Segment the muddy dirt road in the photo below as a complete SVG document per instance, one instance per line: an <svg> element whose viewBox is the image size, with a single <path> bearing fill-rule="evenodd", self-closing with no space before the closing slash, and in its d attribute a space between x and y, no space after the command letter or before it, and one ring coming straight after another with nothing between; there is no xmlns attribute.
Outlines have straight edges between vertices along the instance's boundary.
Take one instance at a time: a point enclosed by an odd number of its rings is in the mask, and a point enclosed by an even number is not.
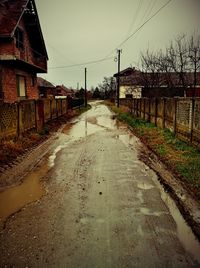
<svg viewBox="0 0 200 268"><path fill-rule="evenodd" d="M0 267L70 267L74 268L83 267L87 268L132 267L200 267L199 244L182 218L170 197L165 193L159 184L155 173L139 160L139 153L142 147L138 139L131 134L124 125L118 123L106 106L98 103L92 103L92 109L64 127L60 133L46 156L31 173L27 175L23 184L0 193L0 213L2 225L0 236Z"/></svg>

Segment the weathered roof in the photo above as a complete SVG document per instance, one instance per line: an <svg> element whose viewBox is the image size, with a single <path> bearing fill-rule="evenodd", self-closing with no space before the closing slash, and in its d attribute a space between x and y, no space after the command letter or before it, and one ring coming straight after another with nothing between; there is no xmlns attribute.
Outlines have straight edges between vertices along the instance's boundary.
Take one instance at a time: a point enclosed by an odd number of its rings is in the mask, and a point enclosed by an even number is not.
<svg viewBox="0 0 200 268"><path fill-rule="evenodd" d="M165 85L169 83L170 82L174 85L180 85L180 77L177 73L173 72L167 73L158 73L144 72L137 70L134 68L125 68L127 69L123 70L119 73L120 79L120 83L124 85L137 85L144 86L146 80L147 83L152 82L153 82L153 80L161 85ZM183 74L187 85L191 85L192 86L194 82L194 73L190 72L188 72ZM196 72L196 81L197 85L200 85L200 72ZM118 73L117 73L113 75L115 76L113 77L118 77Z"/></svg>
<svg viewBox="0 0 200 268"><path fill-rule="evenodd" d="M39 87L54 88L56 87L53 85L53 84L46 80L40 77L37 77L37 82Z"/></svg>
<svg viewBox="0 0 200 268"><path fill-rule="evenodd" d="M134 68L129 67L125 69L121 71L120 71L119 75L122 76L126 76L130 75L136 71L136 69ZM117 77L118 77L118 73L116 73L112 76Z"/></svg>
<svg viewBox="0 0 200 268"><path fill-rule="evenodd" d="M34 49L38 51L43 55L45 55L48 60L48 57L41 29L38 15L36 7L35 2L34 0L0 0L0 38L9 37L13 37L16 29L19 23L23 16L26 26L27 30L30 34L29 33L30 40Z"/></svg>
<svg viewBox="0 0 200 268"><path fill-rule="evenodd" d="M0 36L12 36L16 26L20 20L21 16L22 16L26 6L28 4L29 0L0 0Z"/></svg>
<svg viewBox="0 0 200 268"><path fill-rule="evenodd" d="M70 89L63 85L58 85L57 88L62 89L67 93L74 93L74 90L72 89Z"/></svg>

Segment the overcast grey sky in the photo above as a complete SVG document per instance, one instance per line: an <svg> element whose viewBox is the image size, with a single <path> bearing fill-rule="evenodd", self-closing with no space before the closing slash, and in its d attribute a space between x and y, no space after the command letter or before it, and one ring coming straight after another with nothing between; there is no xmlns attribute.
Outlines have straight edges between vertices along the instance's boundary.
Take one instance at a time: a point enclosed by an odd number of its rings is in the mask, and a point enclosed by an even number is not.
<svg viewBox="0 0 200 268"><path fill-rule="evenodd" d="M84 68L87 67L88 71L88 89L92 86L96 86L102 81L104 76L112 76L117 70L117 63L113 61L116 54L115 50L111 55L112 59L96 64L66 68L56 68L85 62L98 60L103 58L116 48L122 49L121 62L121 69L136 65L140 57L140 52L148 49L155 50L166 47L178 34L185 33L189 35L195 31L199 32L200 26L200 0L173 0L150 21L132 38L121 47L117 46L144 22L150 17L163 5L169 0L56 0L36 0L37 9L49 57L48 66L48 74L41 76L55 84L63 84L68 87L76 88L78 82L80 87L84 85Z"/></svg>

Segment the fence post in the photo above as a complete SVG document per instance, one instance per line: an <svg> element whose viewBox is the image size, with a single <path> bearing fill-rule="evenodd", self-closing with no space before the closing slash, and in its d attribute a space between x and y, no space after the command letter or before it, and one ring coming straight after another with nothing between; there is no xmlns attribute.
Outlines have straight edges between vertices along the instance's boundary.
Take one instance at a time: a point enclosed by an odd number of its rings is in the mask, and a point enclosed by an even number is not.
<svg viewBox="0 0 200 268"><path fill-rule="evenodd" d="M63 103L63 99L61 99L61 115L63 115L63 108L62 110Z"/></svg>
<svg viewBox="0 0 200 268"><path fill-rule="evenodd" d="M37 109L37 131L41 131L44 126L44 104L43 100L39 99L41 100L37 100L37 105L36 103Z"/></svg>
<svg viewBox="0 0 200 268"><path fill-rule="evenodd" d="M135 99L136 105L136 117L138 117L138 103L137 99Z"/></svg>
<svg viewBox="0 0 200 268"><path fill-rule="evenodd" d="M152 121L151 120L151 100L152 99L148 98L149 102L149 105L148 109L149 107L148 111L149 109L148 116L148 122Z"/></svg>
<svg viewBox="0 0 200 268"><path fill-rule="evenodd" d="M19 138L20 134L20 109L19 105L20 107L20 102L18 102L17 105L17 135Z"/></svg>
<svg viewBox="0 0 200 268"><path fill-rule="evenodd" d="M158 107L158 100L159 99L155 98L155 126L157 126L157 119L158 109L157 105Z"/></svg>
<svg viewBox="0 0 200 268"><path fill-rule="evenodd" d="M130 99L130 112L132 116L133 112L133 108L132 110L133 106L133 99Z"/></svg>
<svg viewBox="0 0 200 268"><path fill-rule="evenodd" d="M68 103L68 98L66 98L66 115L68 112L68 105L69 101Z"/></svg>
<svg viewBox="0 0 200 268"><path fill-rule="evenodd" d="M56 99L56 116L58 119L58 99Z"/></svg>
<svg viewBox="0 0 200 268"><path fill-rule="evenodd" d="M144 110L143 118L145 121L146 108L146 100L147 99L143 98Z"/></svg>
<svg viewBox="0 0 200 268"><path fill-rule="evenodd" d="M37 105L36 100L34 100L35 110L35 127L37 131Z"/></svg>
<svg viewBox="0 0 200 268"><path fill-rule="evenodd" d="M167 99L163 98L163 108L162 121L162 126L163 130L165 127L165 123L166 109L166 100Z"/></svg>
<svg viewBox="0 0 200 268"><path fill-rule="evenodd" d="M49 100L50 104L50 118L52 121L52 100L51 99Z"/></svg>
<svg viewBox="0 0 200 268"><path fill-rule="evenodd" d="M176 98L174 98L174 109L173 124L173 131L176 136L176 132L177 118L177 105L178 99Z"/></svg>
<svg viewBox="0 0 200 268"><path fill-rule="evenodd" d="M139 98L140 104L140 119L142 116L142 100L143 99Z"/></svg>
<svg viewBox="0 0 200 268"><path fill-rule="evenodd" d="M191 128L190 129L190 141L192 144L193 138L193 134L194 122L194 118L195 104L195 98L192 98L192 106L191 110L190 123Z"/></svg>

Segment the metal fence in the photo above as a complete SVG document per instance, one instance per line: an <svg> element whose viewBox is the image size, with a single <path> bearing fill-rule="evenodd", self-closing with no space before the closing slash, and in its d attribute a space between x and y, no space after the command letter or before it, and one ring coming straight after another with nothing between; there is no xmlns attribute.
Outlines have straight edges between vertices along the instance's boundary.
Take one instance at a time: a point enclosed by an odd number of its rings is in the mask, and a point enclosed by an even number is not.
<svg viewBox="0 0 200 268"><path fill-rule="evenodd" d="M45 123L53 119L59 118L61 116L67 113L70 108L80 107L84 103L82 99L78 99L72 100L71 106L69 108L68 99L52 99L54 100L46 99L42 99L38 100L27 100L11 104L5 103L0 103L0 140L7 138L14 137L18 137L28 130L34 129L41 130L44 126Z"/></svg>
<svg viewBox="0 0 200 268"><path fill-rule="evenodd" d="M164 128L168 128L173 132L179 137L196 145L200 148L200 98L142 98L140 99L120 99L120 104L123 105L128 106L130 113L137 117L142 118L154 124L159 127Z"/></svg>

